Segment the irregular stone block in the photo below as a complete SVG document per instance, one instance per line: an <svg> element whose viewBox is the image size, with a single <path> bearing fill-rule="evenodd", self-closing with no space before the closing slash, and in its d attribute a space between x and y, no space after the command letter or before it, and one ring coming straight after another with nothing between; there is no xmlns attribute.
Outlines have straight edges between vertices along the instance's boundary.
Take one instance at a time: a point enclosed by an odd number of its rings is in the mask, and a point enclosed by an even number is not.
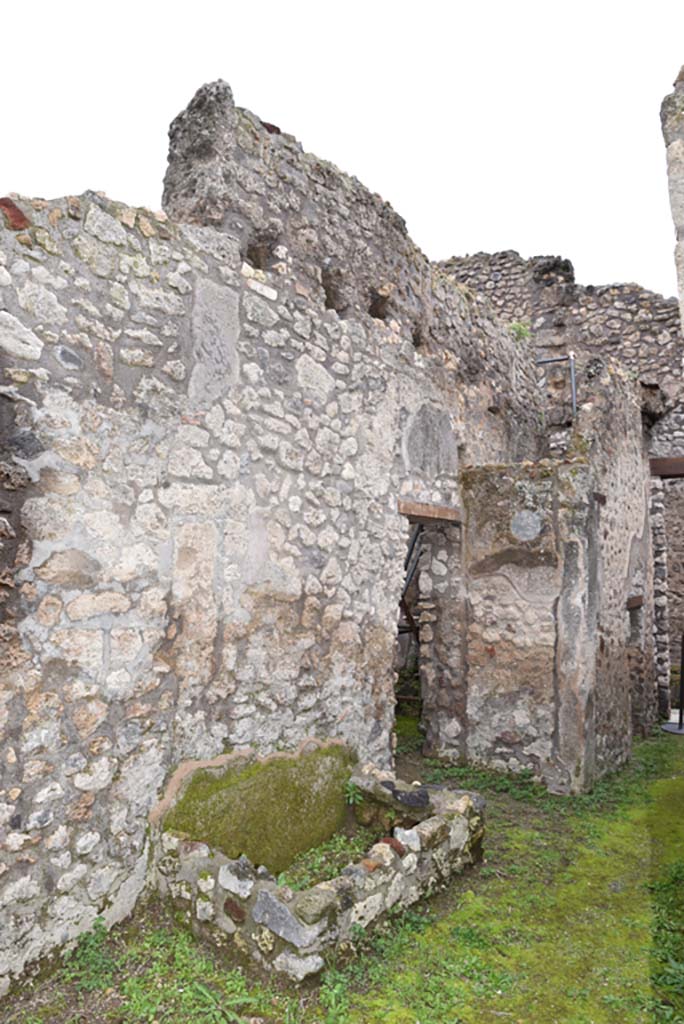
<svg viewBox="0 0 684 1024"><path fill-rule="evenodd" d="M275 969L288 975L295 980L300 982L306 977L319 973L323 969L324 963L323 959L317 955L312 955L301 957L288 950L283 950L273 962Z"/></svg>
<svg viewBox="0 0 684 1024"><path fill-rule="evenodd" d="M18 358L33 361L40 359L44 343L29 329L22 324L16 317L5 311L0 311L0 349L13 358Z"/></svg>
<svg viewBox="0 0 684 1024"><path fill-rule="evenodd" d="M338 896L334 889L330 888L324 883L303 892L296 897L294 911L298 918L306 924L312 925L338 907Z"/></svg>
<svg viewBox="0 0 684 1024"><path fill-rule="evenodd" d="M382 893L375 893L364 900L354 905L351 911L351 923L365 928L374 920L386 909L385 898Z"/></svg>
<svg viewBox="0 0 684 1024"><path fill-rule="evenodd" d="M457 816L451 823L449 834L449 848L452 850L463 850L468 844L470 837L470 832L467 819L461 816Z"/></svg>
<svg viewBox="0 0 684 1024"><path fill-rule="evenodd" d="M204 922L213 920L215 914L215 910L212 902L208 899L197 899L195 911L197 919Z"/></svg>
<svg viewBox="0 0 684 1024"><path fill-rule="evenodd" d="M416 829L405 829L397 826L394 830L394 837L407 849L416 852L420 850L420 838Z"/></svg>
<svg viewBox="0 0 684 1024"><path fill-rule="evenodd" d="M221 866L219 870L218 881L221 887L232 894L244 899L250 895L254 886L254 870L246 857L242 857L237 860Z"/></svg>
<svg viewBox="0 0 684 1024"><path fill-rule="evenodd" d="M448 839L450 832L449 823L438 817L432 817L420 823L414 828L419 837L422 849L431 849Z"/></svg>
<svg viewBox="0 0 684 1024"><path fill-rule="evenodd" d="M305 948L311 946L325 929L325 921L313 926L305 926L300 923L289 908L270 892L263 890L258 895L252 914L253 919L258 923L264 924L274 933L299 948Z"/></svg>

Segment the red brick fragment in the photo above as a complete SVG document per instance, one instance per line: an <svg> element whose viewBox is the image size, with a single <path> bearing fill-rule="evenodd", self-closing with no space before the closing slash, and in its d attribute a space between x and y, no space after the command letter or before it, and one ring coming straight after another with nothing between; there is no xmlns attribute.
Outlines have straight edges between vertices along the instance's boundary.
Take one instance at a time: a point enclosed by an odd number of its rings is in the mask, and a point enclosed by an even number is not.
<svg viewBox="0 0 684 1024"><path fill-rule="evenodd" d="M246 912L244 908L234 900L228 896L224 903L224 913L231 918L235 923L240 924L244 923L246 916Z"/></svg>
<svg viewBox="0 0 684 1024"><path fill-rule="evenodd" d="M377 861L370 858L365 858L361 861L361 865L369 872L373 872L382 866L380 862Z"/></svg>
<svg viewBox="0 0 684 1024"><path fill-rule="evenodd" d="M4 216L6 225L10 230L17 231L23 230L30 227L31 223L21 209L8 197L4 197L0 199L0 209Z"/></svg>

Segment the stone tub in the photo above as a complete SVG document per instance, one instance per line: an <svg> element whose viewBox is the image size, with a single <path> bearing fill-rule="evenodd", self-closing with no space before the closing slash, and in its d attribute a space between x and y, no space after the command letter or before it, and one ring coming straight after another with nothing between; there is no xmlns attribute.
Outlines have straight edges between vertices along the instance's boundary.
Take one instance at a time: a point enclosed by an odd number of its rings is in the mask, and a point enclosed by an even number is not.
<svg viewBox="0 0 684 1024"><path fill-rule="evenodd" d="M313 740L303 743L296 752L261 758L245 750L204 762L186 762L174 773L164 796L150 816L153 854L153 880L160 893L184 912L194 932L218 946L250 954L265 970L281 972L298 982L322 969L324 951L352 938L356 927L368 927L392 907L408 907L481 857L484 801L476 794L430 785L407 785L391 773L356 764L347 748L339 742ZM359 862L346 867L337 877L297 892L275 880L298 853L317 846L343 827L350 815L382 836Z"/></svg>

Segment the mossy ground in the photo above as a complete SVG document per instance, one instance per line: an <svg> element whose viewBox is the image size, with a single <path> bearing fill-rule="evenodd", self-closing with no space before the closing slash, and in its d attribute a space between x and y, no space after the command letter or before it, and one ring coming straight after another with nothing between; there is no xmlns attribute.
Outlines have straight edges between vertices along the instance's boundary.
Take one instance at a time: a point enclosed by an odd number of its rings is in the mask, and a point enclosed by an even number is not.
<svg viewBox="0 0 684 1024"><path fill-rule="evenodd" d="M184 1024L242 1019L278 1024L514 1024L682 1024L684 1020L684 740L661 735L638 745L631 766L601 783L591 795L568 799L549 796L529 778L442 767L407 752L400 767L404 777L453 777L456 784L481 789L488 798L486 862L457 879L448 890L425 905L392 918L372 935L358 940L356 954L330 963L319 986L296 991L258 981L199 945L157 909L142 909L130 925L86 948L78 970L72 962L11 1004L0 1019L8 1024Z"/></svg>

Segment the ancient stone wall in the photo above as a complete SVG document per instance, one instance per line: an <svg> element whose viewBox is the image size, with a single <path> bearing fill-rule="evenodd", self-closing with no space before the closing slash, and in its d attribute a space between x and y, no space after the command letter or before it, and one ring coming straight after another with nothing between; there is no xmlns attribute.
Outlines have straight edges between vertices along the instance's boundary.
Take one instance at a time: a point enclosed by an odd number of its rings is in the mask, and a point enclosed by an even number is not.
<svg viewBox="0 0 684 1024"><path fill-rule="evenodd" d="M466 539L464 564L467 581L468 608L466 700L461 724L469 760L504 770L528 769L541 776L555 789L567 790L572 766L565 766L553 746L559 696L555 652L559 634L557 610L563 576L563 542L556 511L563 483L571 485L573 509L577 499L573 474L585 474L585 464L560 469L555 463L532 464L490 466L464 472ZM573 650L593 678L592 651L583 649L585 637L579 632ZM568 601L582 593L584 579L578 579ZM575 756L583 762L582 743ZM586 681L590 691L592 679Z"/></svg>
<svg viewBox="0 0 684 1024"><path fill-rule="evenodd" d="M659 713L664 717L668 717L670 710L670 675L671 657L670 653L671 635L669 622L668 541L665 520L665 504L664 483L657 477L652 477L651 482L650 514L654 575L654 644L656 681Z"/></svg>
<svg viewBox="0 0 684 1024"><path fill-rule="evenodd" d="M422 702L422 719L425 730L424 752L462 760L465 756L463 725L465 714L466 692L465 650L466 642L466 599L462 560L462 528L456 524L440 524L424 528L421 540L422 548L418 579L419 663Z"/></svg>
<svg viewBox="0 0 684 1024"><path fill-rule="evenodd" d="M618 372L605 373L584 405L573 435L574 459L513 466L487 466L462 472L465 507L465 575L468 606L466 704L461 724L469 760L511 770L530 769L556 791L580 790L629 756L633 728L642 734L652 726L657 711L652 630L652 549L647 504L650 481L643 445L638 390ZM638 617L628 606L639 601Z"/></svg>
<svg viewBox="0 0 684 1024"><path fill-rule="evenodd" d="M529 336L540 359L575 352L577 373L577 401L581 405L612 356L642 384L642 407L646 424L651 427L650 453L655 456L684 455L684 378L682 372L684 352L678 303L631 284L580 286L575 281L572 263L558 257L535 257L525 261L514 251L449 259L442 266L456 280L486 296L517 337ZM672 633L667 632L668 617L665 608L668 598L677 610L681 603L678 595L684 591L684 550L677 526L679 509L675 502L667 517L668 535L666 543L671 552L668 590L660 578L655 622L659 677L664 700L669 665L663 655L668 646L676 658L683 621L679 609L672 613ZM549 433L549 450L562 453L569 443L572 418L570 376L567 362L544 367L542 373L549 403L547 419L552 428ZM658 550L658 573L667 573L661 538L654 537L652 543ZM665 505L674 498L674 492L668 486L662 495Z"/></svg>
<svg viewBox="0 0 684 1024"><path fill-rule="evenodd" d="M661 110L661 122L666 146L668 171L670 201L676 235L676 244L675 257L679 287L679 294L682 319L684 322L684 68L682 68L674 84L674 91L664 99Z"/></svg>
<svg viewBox="0 0 684 1024"><path fill-rule="evenodd" d="M684 634L684 479L663 480L663 507L667 540L668 608L670 644L670 660L673 665L680 666L682 638Z"/></svg>
<svg viewBox="0 0 684 1024"><path fill-rule="evenodd" d="M527 329L540 358L575 351L580 366L607 356L616 358L645 384L657 385L673 397L681 397L684 390L682 379L683 360L680 313L676 299L666 298L633 284L618 284L602 286L581 286L575 282L573 267L569 260L558 257L535 257L526 261L513 251L491 254L480 253L469 257L455 257L441 264L447 273L489 299L504 321ZM567 383L563 390L566 403L569 397Z"/></svg>
<svg viewBox="0 0 684 1024"><path fill-rule="evenodd" d="M145 817L167 774L181 758L215 756L227 747L251 744L262 752L291 747L309 735L344 738L359 754L381 765L390 764L393 711L393 659L408 523L396 510L399 497L458 506L458 463L535 456L542 412L528 351L515 344L486 309L435 271L430 295L454 329L444 350L415 346L397 321L370 317L344 318L326 304L323 290L307 291L281 238L277 264L264 272L243 260L240 239L211 227L186 225L89 195L52 202L7 199L0 244L0 349L2 353L4 609L0 728L2 735L0 975L5 985L25 964L87 929L100 911L109 924L129 912L144 884L146 865Z"/></svg>
<svg viewBox="0 0 684 1024"><path fill-rule="evenodd" d="M684 67L676 80L674 91L664 100L661 110L661 119L667 154L670 201L676 236L675 258L679 285L680 308L684 319ZM680 481L670 480L665 483L664 501L668 549L670 644L671 660L678 665L681 655L681 639L684 632L684 530L681 525L684 512L684 484ZM680 404L656 428L654 453L660 455L684 455L684 409Z"/></svg>
<svg viewBox="0 0 684 1024"><path fill-rule="evenodd" d="M148 849L146 817L174 766L186 758L211 758L248 745L260 754L292 748L309 737L336 738L376 766L390 767L397 621L409 527L399 501L460 508L462 467L530 464L543 450L544 408L530 342L498 321L489 303L424 258L390 207L356 181L301 150L295 140L234 106L227 85L206 86L173 125L164 203L174 219L88 195L49 202L8 197L0 202L0 405L3 424L1 537L3 554L0 701L0 991L31 962L84 931L101 912L109 925L129 913L145 883ZM577 436L592 484L568 511L568 538L609 476L604 574L597 577L607 594L594 617L619 657L626 643L624 599L631 586L650 587L648 572L639 577L643 523L633 394L596 370L612 399L586 401ZM469 664L463 539L457 525L428 530L423 595L426 703L434 748L449 754L481 750L459 719ZM621 713L595 721L598 771L623 758L630 739ZM567 644L583 687L603 686L607 701L623 699L610 672ZM568 623L596 588L585 568L582 577L553 582ZM614 401L624 402L624 437L609 452ZM557 744L574 742L570 691L567 719L556 713ZM592 774L583 770L551 780L561 788L576 788ZM618 502L625 503L624 523L615 522Z"/></svg>
<svg viewBox="0 0 684 1024"><path fill-rule="evenodd" d="M169 164L164 185L164 210L178 221L213 225L237 238L243 259L263 268L281 266L280 243L287 246L287 261L299 292L338 312L342 319L367 315L396 325L398 332L421 352L431 351L467 385L490 389L490 411L505 417L509 413L522 428L518 457L530 457L529 440L539 428L537 399L529 407L528 398L535 388L535 369L526 357L510 359L510 345L501 343L502 333L482 299L470 292L467 303L436 265L431 264L408 236L404 222L382 198L333 165L305 151L292 136L235 105L229 85L220 81L202 87L170 127Z"/></svg>
<svg viewBox="0 0 684 1024"><path fill-rule="evenodd" d="M594 704L596 775L601 775L627 759L631 746L630 732L646 735L656 722L657 710L654 634L654 554L649 510L651 483L647 444L642 428L640 385L625 379L622 373L604 371L597 383L590 411L585 405L578 421L585 437L590 439L594 478L595 517L590 526L590 537L596 551L596 567L591 566L590 600L596 601L596 682ZM570 730L570 718L561 732Z"/></svg>

